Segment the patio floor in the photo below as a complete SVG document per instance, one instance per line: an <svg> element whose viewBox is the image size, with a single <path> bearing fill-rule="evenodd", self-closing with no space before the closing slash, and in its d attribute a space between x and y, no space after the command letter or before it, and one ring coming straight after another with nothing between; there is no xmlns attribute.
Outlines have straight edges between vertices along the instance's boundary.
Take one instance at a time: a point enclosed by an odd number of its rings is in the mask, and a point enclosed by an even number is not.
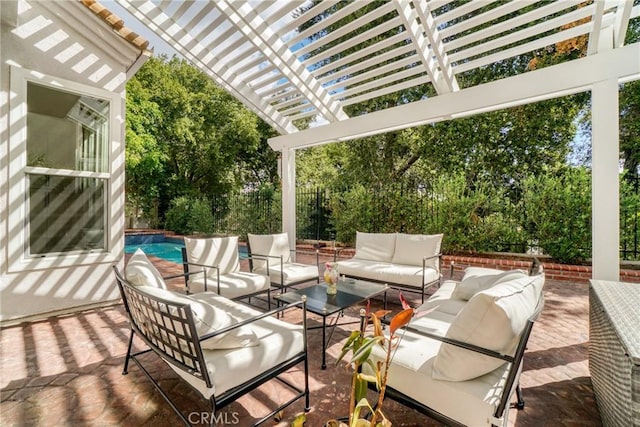
<svg viewBox="0 0 640 427"><path fill-rule="evenodd" d="M1 389L0 426L92 425L163 426L179 425L179 420L139 369L131 363L128 375L121 375L129 332L128 323L121 305L117 304L2 328L1 334L0 384ZM526 407L522 410L510 409L509 424L517 426L600 426L601 422L594 397L588 367L588 285L547 280L545 287L546 306L533 331L525 358L521 381ZM311 410L307 415L307 427L321 427L325 420L345 414L348 400L350 375L344 364L334 365L341 345L355 324L337 328L329 347L326 370L320 370L321 331L317 329L309 331ZM266 414L273 401L285 401L285 392L272 382L223 409L219 425L246 425ZM146 362L186 415L195 421L209 409L194 392L154 355L145 356ZM383 410L394 426L417 426L440 425L425 416L388 400ZM302 402L285 410L283 422L268 421L265 425L287 426L295 414L303 410ZM180 271L174 263L152 259L165 275ZM285 319L294 322L299 320L298 311L291 312ZM294 380L302 378L298 368L288 373ZM346 318L357 317L358 307L346 312ZM395 292L391 292L389 301L397 300ZM319 320L311 315L311 326Z"/></svg>

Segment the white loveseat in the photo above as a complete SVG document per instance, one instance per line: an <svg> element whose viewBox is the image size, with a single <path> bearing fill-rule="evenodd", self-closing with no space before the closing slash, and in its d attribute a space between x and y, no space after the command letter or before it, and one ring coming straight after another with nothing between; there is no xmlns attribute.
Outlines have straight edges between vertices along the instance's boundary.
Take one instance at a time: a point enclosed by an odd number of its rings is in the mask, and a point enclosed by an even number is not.
<svg viewBox="0 0 640 427"><path fill-rule="evenodd" d="M423 303L425 291L429 286L440 284L441 255L440 251L443 234L429 235L394 233L371 233L357 232L355 254L351 259L337 261L339 274L349 277L388 284L392 287L409 291L421 293Z"/></svg>
<svg viewBox="0 0 640 427"><path fill-rule="evenodd" d="M133 265L129 264L125 270L126 280L114 266L117 281L131 328L129 343L122 374L127 374L129 360L134 361L186 425L190 425L188 419L177 407L153 376L158 370L147 371L140 355L153 351L174 371L211 404L211 418L216 419L214 414L226 405L271 379L277 378L292 367L301 363L305 379L298 384L283 381L294 393L287 393L287 401L281 404L274 402L275 410L254 424L259 424L301 398L305 397L305 410L309 410L309 400L306 321L306 303L303 301L263 313L212 292L186 295L169 290L156 268L142 255L138 254ZM294 307L303 308L303 325L293 325L274 317ZM149 348L135 352L132 344L136 334Z"/></svg>
<svg viewBox="0 0 640 427"><path fill-rule="evenodd" d="M533 324L543 305L544 274L528 275L521 271L504 271L472 267L467 269L461 283L448 280L416 311L434 310L421 317L414 317L404 333L398 333L402 337L389 370L386 396L397 400L449 425L486 426L506 426L510 400L515 390L518 395L518 408L524 407L519 386L519 379L525 347ZM372 353L374 360L384 360L384 353L377 345Z"/></svg>

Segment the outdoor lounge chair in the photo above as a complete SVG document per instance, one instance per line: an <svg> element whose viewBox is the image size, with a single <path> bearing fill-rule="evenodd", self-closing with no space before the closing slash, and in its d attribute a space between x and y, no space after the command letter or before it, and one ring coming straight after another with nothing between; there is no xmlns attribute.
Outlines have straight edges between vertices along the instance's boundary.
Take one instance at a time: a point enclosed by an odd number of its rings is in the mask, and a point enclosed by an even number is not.
<svg viewBox="0 0 640 427"><path fill-rule="evenodd" d="M300 284L314 280L319 284L318 251L316 251L316 265L312 265L297 263L292 256L296 254L296 249L290 249L289 241L287 233L262 235L248 234L248 241L247 246L249 254L250 271L269 277L272 285L283 289L289 286Z"/></svg>
<svg viewBox="0 0 640 427"><path fill-rule="evenodd" d="M240 397L272 379L276 379L294 393L285 403L274 402L275 409L254 424L260 424L301 398L305 398L305 411L309 411L308 359L306 325L306 304L305 300L263 313L211 292L205 292L193 295L183 295L169 290L153 278L135 285L125 280L114 265L114 271L131 329L122 375L127 375L129 360L134 361L186 426L194 422L191 415L185 416L162 388L152 374L158 374L157 370L147 370L144 365L149 359L140 356L153 351L212 406L207 418L213 426L219 418L219 410ZM273 316L295 307L303 309L303 325L294 325L278 320ZM279 375L303 362L303 379L300 385L295 384ZM140 351L134 351L133 346L134 333L149 347ZM166 378L161 370L158 377ZM225 317L231 321L223 321Z"/></svg>
<svg viewBox="0 0 640 427"><path fill-rule="evenodd" d="M249 298L256 295L266 293L268 309L270 309L270 282L264 275L240 271L240 266L238 250L238 236L207 238L197 239L184 237L185 247L182 251L186 290L187 294L195 292L212 291L227 298L234 300Z"/></svg>

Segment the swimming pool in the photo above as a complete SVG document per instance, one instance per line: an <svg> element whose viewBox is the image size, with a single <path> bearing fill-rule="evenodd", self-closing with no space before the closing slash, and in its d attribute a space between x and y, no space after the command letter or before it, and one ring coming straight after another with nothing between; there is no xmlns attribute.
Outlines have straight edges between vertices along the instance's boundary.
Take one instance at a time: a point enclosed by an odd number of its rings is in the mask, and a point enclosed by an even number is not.
<svg viewBox="0 0 640 427"><path fill-rule="evenodd" d="M174 237L167 237L162 234L134 234L125 236L125 253L129 254L134 252L139 248L143 250L145 254L150 255L179 264L182 264L182 250L185 246L182 238ZM239 255L240 259L247 259L247 248L243 245L239 245Z"/></svg>

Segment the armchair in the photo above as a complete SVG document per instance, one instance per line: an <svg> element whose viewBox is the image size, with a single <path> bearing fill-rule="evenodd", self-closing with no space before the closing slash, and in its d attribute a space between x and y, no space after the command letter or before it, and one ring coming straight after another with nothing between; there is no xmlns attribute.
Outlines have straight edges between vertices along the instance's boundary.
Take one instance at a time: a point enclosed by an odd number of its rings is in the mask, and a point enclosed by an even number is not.
<svg viewBox="0 0 640 427"><path fill-rule="evenodd" d="M268 279L262 275L249 272L241 272L238 251L238 236L198 239L185 237L185 247L182 253L185 278L186 293L208 291L213 291L220 295L233 300L248 298L263 293L267 293L267 302L270 310L270 284ZM198 271L189 271L194 267Z"/></svg>
<svg viewBox="0 0 640 427"><path fill-rule="evenodd" d="M248 234L248 246L250 270L254 273L260 274L269 277L272 285L283 289L289 286L300 284L314 280L319 284L318 251L316 251L316 265L312 265L297 263L291 256L296 254L296 249L290 249L288 237L287 233L264 235Z"/></svg>

